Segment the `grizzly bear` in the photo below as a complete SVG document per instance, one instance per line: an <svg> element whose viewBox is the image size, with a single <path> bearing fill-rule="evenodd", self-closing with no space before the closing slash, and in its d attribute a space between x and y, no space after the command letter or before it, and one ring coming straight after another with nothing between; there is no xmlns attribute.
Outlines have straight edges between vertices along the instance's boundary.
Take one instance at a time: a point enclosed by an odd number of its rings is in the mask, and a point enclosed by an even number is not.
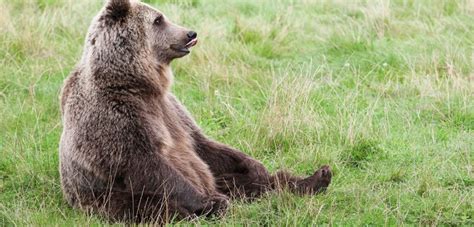
<svg viewBox="0 0 474 227"><path fill-rule="evenodd" d="M286 189L299 194L313 194L326 190L331 180L331 169L326 165L307 178L297 177L281 171L273 175L259 162L242 152L212 140L204 135L188 112L170 92L173 76L169 65L172 60L185 56L197 42L197 33L172 23L160 12L145 4L135 0L109 0L93 21L89 29L82 58L64 83L61 96L61 108L63 128L60 144L60 169L62 190L66 200L72 206L103 217L113 222L146 223L166 222L174 218L193 218L198 216L220 215L224 214L231 198L255 198L271 190Z"/></svg>

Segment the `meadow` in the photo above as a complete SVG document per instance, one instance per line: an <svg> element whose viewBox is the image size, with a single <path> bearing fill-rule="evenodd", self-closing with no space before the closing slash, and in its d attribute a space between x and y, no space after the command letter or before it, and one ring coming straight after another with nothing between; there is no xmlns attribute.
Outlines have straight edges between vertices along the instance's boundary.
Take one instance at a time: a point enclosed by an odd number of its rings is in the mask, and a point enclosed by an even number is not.
<svg viewBox="0 0 474 227"><path fill-rule="evenodd" d="M260 160L272 171L283 168L302 175L311 173L321 165L330 164L334 172L332 184L325 194L314 196L297 196L287 193L272 193L252 203L235 201L226 216L220 219L199 219L194 224L239 225L412 225L474 225L474 0L228 0L147 0L174 21L198 32L200 41L190 55L173 63L175 78L173 91L186 106L209 136L238 148ZM108 223L95 216L91 216L70 208L62 197L58 169L58 142L62 128L59 110L59 94L63 81L80 58L84 40L89 23L102 6L103 1L89 0L0 0L0 226L23 225L100 225Z"/></svg>

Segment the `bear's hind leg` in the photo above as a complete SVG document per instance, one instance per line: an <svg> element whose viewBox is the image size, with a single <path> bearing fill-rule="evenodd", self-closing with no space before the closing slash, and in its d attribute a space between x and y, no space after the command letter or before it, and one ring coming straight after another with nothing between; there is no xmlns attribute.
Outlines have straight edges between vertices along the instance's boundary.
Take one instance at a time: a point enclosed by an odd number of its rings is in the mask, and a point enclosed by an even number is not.
<svg viewBox="0 0 474 227"><path fill-rule="evenodd" d="M330 167L327 164L316 171L313 175L306 178L298 177L293 176L287 172L283 171L279 171L273 176L272 181L274 189L282 189L286 188L295 193L300 194L314 194L324 192L327 188L331 182L332 174Z"/></svg>
<svg viewBox="0 0 474 227"><path fill-rule="evenodd" d="M268 191L286 188L295 193L302 194L314 194L323 191L327 188L331 181L332 174L329 166L323 166L311 176L305 178L294 176L287 172L281 171L272 176L261 163L240 151L223 144L207 139L203 135L195 136L197 145L197 153L209 166L216 180L217 189L221 192L233 198L254 198L259 196Z"/></svg>
<svg viewBox="0 0 474 227"><path fill-rule="evenodd" d="M325 191L331 182L332 174L330 167L326 165L315 171L313 175L305 178L293 175L285 171L280 171L273 175L259 175L251 174L255 169L251 167L248 171L223 174L217 177L217 186L220 191L232 197L243 198L248 198L252 199L261 195L268 191L275 190L283 190L287 189L292 192L300 195L307 194L313 195Z"/></svg>

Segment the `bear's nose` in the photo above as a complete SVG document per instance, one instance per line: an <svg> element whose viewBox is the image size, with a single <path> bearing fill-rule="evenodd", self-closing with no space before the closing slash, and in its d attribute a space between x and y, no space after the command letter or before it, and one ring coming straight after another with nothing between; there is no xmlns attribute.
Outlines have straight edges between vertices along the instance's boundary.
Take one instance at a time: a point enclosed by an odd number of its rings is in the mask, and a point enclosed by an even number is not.
<svg viewBox="0 0 474 227"><path fill-rule="evenodd" d="M197 33L193 31L189 31L187 34L187 37L190 39L195 39L197 37Z"/></svg>

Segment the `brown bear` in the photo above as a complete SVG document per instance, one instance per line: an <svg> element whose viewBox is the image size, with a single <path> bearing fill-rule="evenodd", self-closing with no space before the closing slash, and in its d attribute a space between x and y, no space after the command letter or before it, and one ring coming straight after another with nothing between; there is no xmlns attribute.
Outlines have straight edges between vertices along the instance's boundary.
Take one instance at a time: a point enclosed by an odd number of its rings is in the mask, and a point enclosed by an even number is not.
<svg viewBox="0 0 474 227"><path fill-rule="evenodd" d="M60 144L60 166L61 182L64 195L70 205L102 216L112 221L133 222L166 222L173 218L191 218L201 215L224 214L228 205L229 198L255 198L270 190L286 188L296 193L313 194L326 189L331 181L331 169L325 165L308 178L296 177L282 171L272 176L262 164L242 152L210 139L203 134L188 112L170 92L173 75L170 68L170 62L189 53L189 48L197 43L197 33L172 23L160 12L141 2L128 0L109 0L93 21L89 29L82 58L75 69L65 81L61 96L61 108L63 128Z"/></svg>

